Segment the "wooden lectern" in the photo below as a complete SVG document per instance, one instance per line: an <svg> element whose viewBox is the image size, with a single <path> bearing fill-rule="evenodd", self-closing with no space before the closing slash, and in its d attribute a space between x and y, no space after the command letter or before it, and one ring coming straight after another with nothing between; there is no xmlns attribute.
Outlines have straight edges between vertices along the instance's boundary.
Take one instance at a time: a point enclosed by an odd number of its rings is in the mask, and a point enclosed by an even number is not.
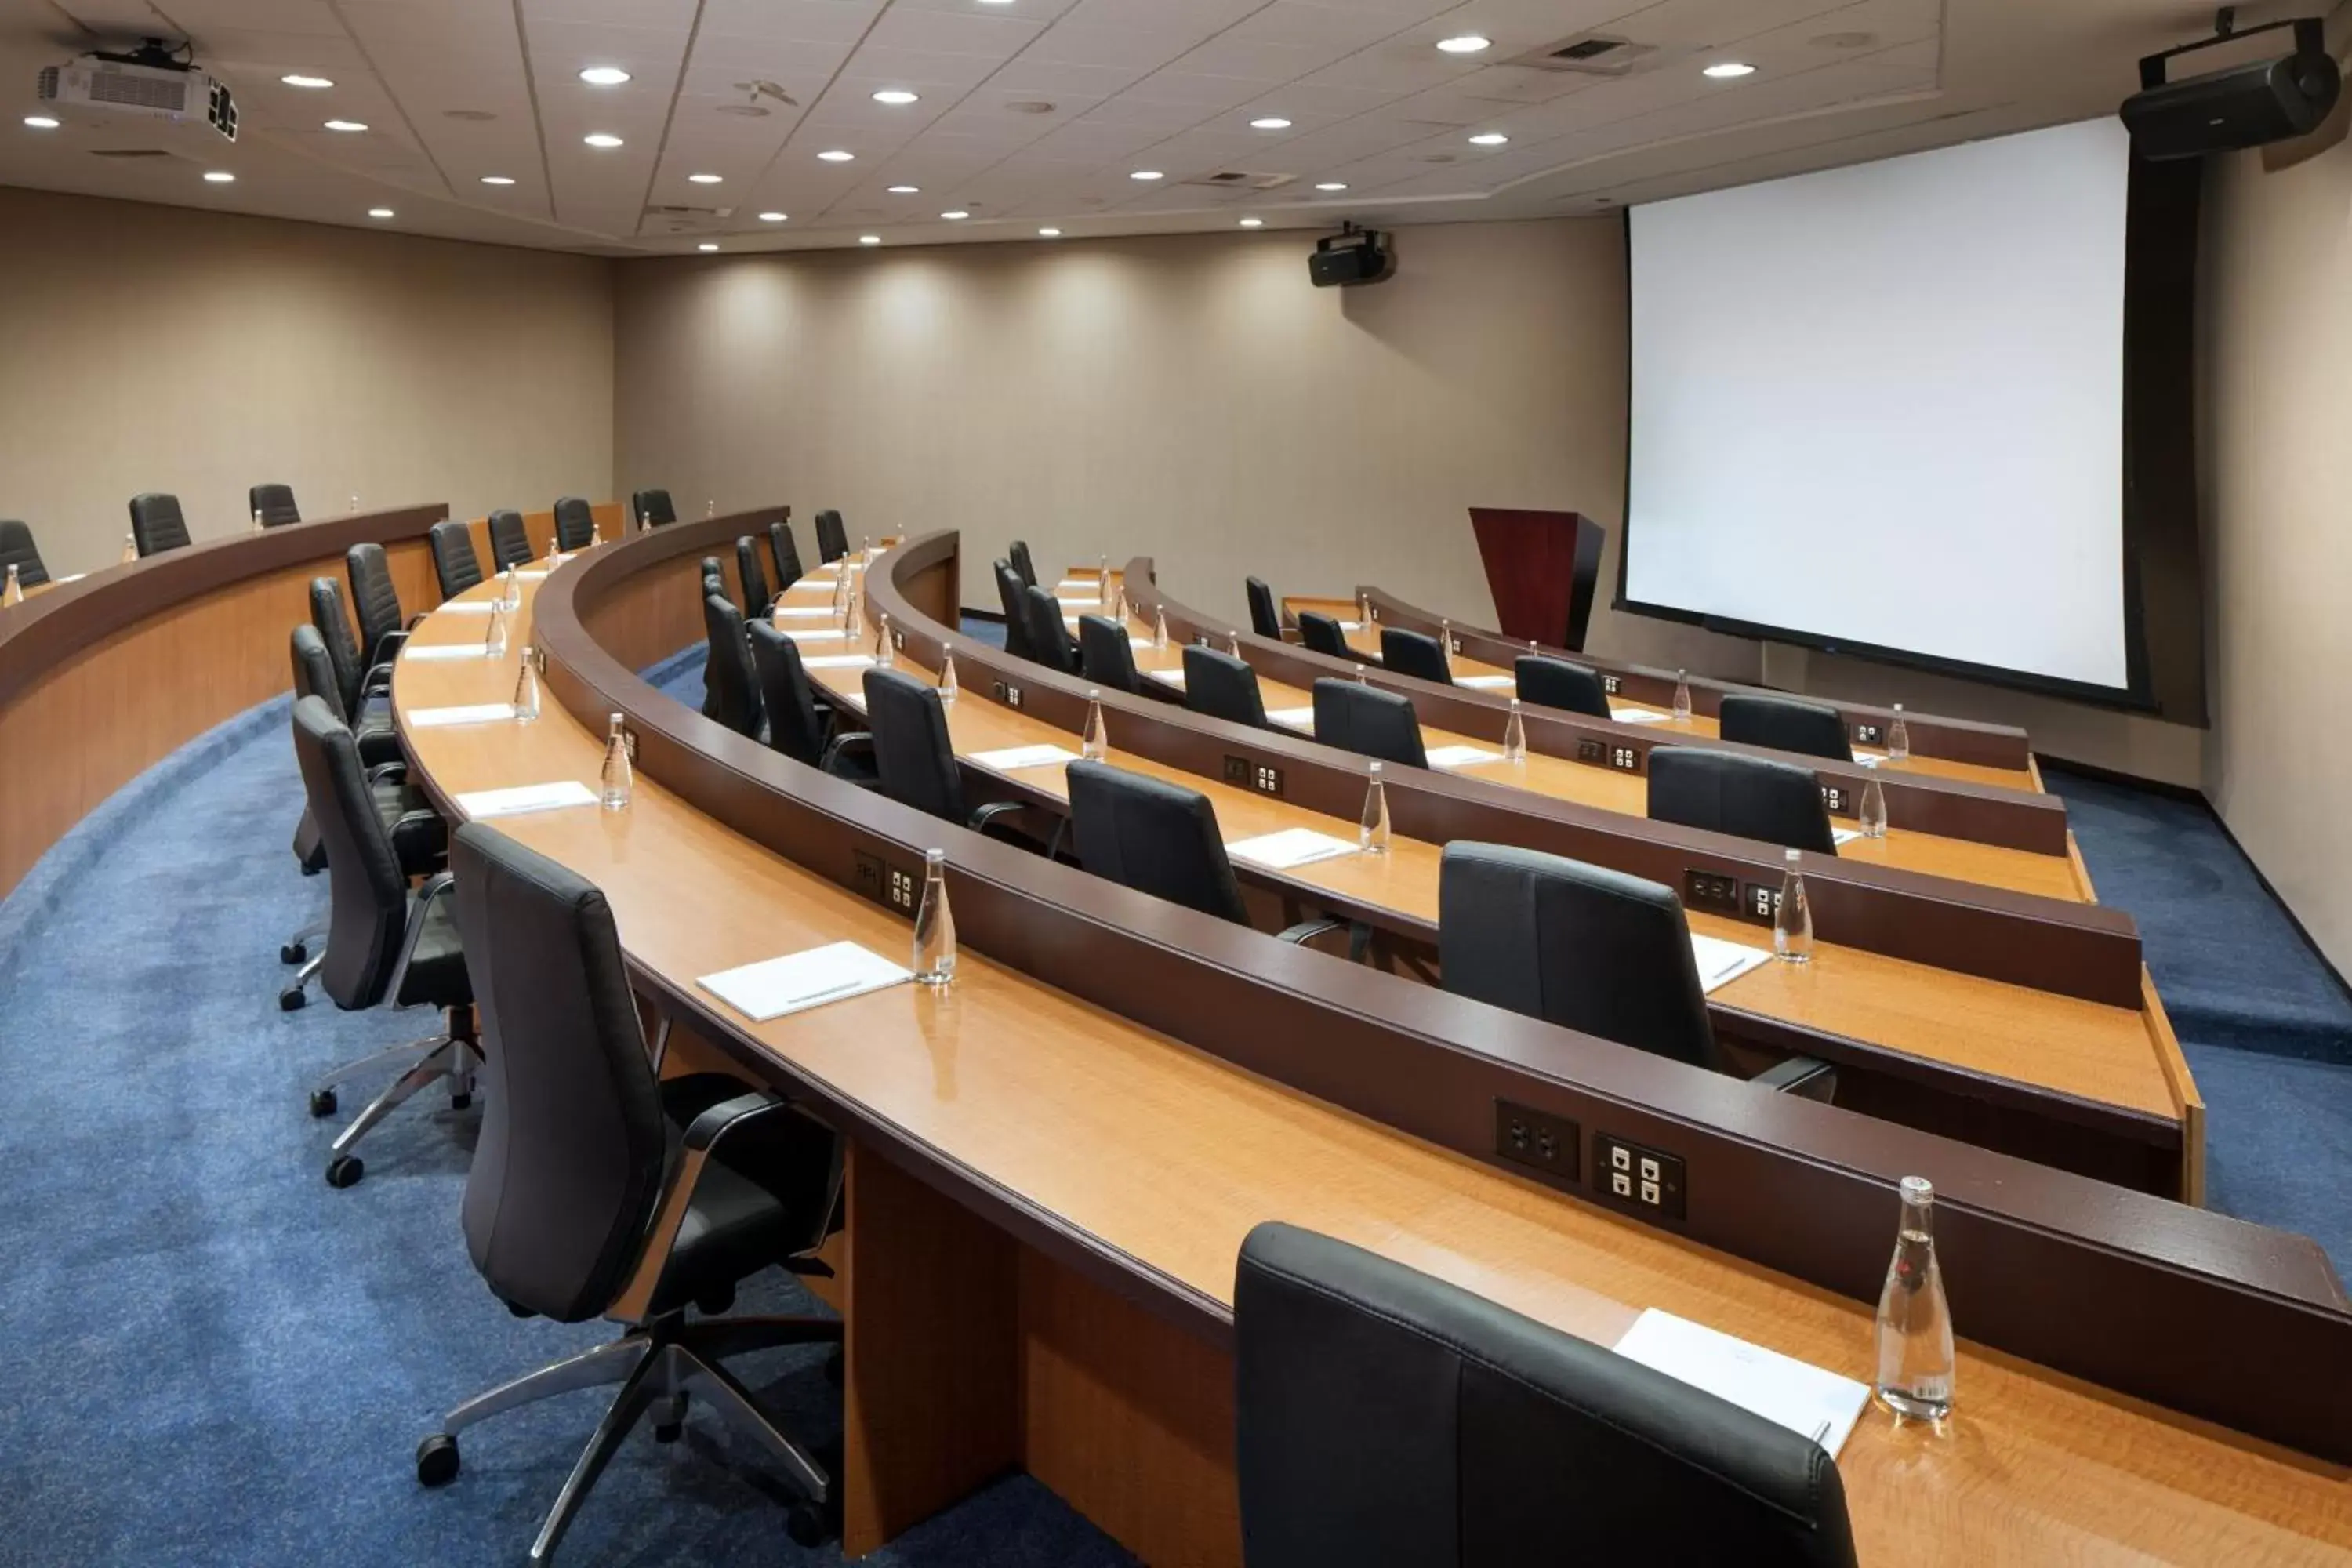
<svg viewBox="0 0 2352 1568"><path fill-rule="evenodd" d="M1572 651L1581 651L1587 635L1604 538L1601 527L1578 512L1471 508L1470 513L1502 633L1512 639L1535 641Z"/></svg>

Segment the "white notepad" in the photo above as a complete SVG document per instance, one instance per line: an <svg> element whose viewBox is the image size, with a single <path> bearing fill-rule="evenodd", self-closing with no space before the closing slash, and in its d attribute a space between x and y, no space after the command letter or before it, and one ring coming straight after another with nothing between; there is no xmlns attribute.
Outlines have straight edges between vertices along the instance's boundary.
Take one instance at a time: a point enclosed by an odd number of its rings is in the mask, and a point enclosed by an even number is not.
<svg viewBox="0 0 2352 1568"><path fill-rule="evenodd" d="M1099 593L1099 584L1093 578L1080 579L1065 579L1055 583L1055 591L1058 595L1066 592L1073 595L1088 592Z"/></svg>
<svg viewBox="0 0 2352 1568"><path fill-rule="evenodd" d="M479 601L457 601L446 602L437 607L435 613L488 616L496 607L496 601L483 600Z"/></svg>
<svg viewBox="0 0 2352 1568"><path fill-rule="evenodd" d="M1613 710L1612 716L1614 721L1631 724L1669 722L1671 714L1643 709L1627 707Z"/></svg>
<svg viewBox="0 0 2352 1568"><path fill-rule="evenodd" d="M765 1022L821 1005L874 992L912 980L912 972L853 942L842 942L698 978L698 984L756 1022Z"/></svg>
<svg viewBox="0 0 2352 1568"><path fill-rule="evenodd" d="M841 628L819 628L804 629L788 626L778 628L796 642L845 641L848 634Z"/></svg>
<svg viewBox="0 0 2352 1568"><path fill-rule="evenodd" d="M1493 674L1461 676L1454 678L1454 684L1460 687L1475 689L1498 689L1516 686L1515 676L1498 673Z"/></svg>
<svg viewBox="0 0 2352 1568"><path fill-rule="evenodd" d="M1360 852L1360 844L1306 828L1294 828L1226 844L1228 855L1271 869L1283 870Z"/></svg>
<svg viewBox="0 0 2352 1568"><path fill-rule="evenodd" d="M415 727L442 727L512 721L515 710L509 703L486 704L415 710L406 715L407 721Z"/></svg>
<svg viewBox="0 0 2352 1568"><path fill-rule="evenodd" d="M417 646L412 643L404 646L401 655L403 658L422 661L450 661L483 658L487 657L487 647L481 644Z"/></svg>
<svg viewBox="0 0 2352 1568"><path fill-rule="evenodd" d="M828 605L805 606L789 606L778 605L772 611L773 617L779 619L817 619L830 617L834 612Z"/></svg>
<svg viewBox="0 0 2352 1568"><path fill-rule="evenodd" d="M1314 710L1310 705L1269 710L1266 715L1269 722L1295 728L1312 729L1314 722Z"/></svg>
<svg viewBox="0 0 2352 1568"><path fill-rule="evenodd" d="M1857 765L1874 768L1883 764L1888 761L1888 754L1884 752L1855 750L1853 753L1853 760Z"/></svg>
<svg viewBox="0 0 2352 1568"><path fill-rule="evenodd" d="M526 582L542 580L549 575L549 569L519 569L513 574L517 582Z"/></svg>
<svg viewBox="0 0 2352 1568"><path fill-rule="evenodd" d="M1079 760L1078 755L1055 745L1048 743L1010 748L973 753L971 759L976 763L998 771L1006 771L1064 764Z"/></svg>
<svg viewBox="0 0 2352 1568"><path fill-rule="evenodd" d="M1703 992L1711 994L1719 987L1771 960L1773 954L1769 951L1692 932L1690 940Z"/></svg>
<svg viewBox="0 0 2352 1568"><path fill-rule="evenodd" d="M1146 677L1180 689L1186 688L1186 672L1181 668L1141 671Z"/></svg>
<svg viewBox="0 0 2352 1568"><path fill-rule="evenodd" d="M598 795L585 785L573 780L557 783L528 785L459 794L456 798L460 808L471 818L479 819L598 804Z"/></svg>
<svg viewBox="0 0 2352 1568"><path fill-rule="evenodd" d="M1101 604L1098 595L1057 595L1056 602L1065 607L1094 612Z"/></svg>
<svg viewBox="0 0 2352 1568"><path fill-rule="evenodd" d="M1841 847L1863 837L1859 829L1833 827L1832 832L1833 845Z"/></svg>
<svg viewBox="0 0 2352 1568"><path fill-rule="evenodd" d="M1619 1354L1704 1390L1812 1440L1834 1458L1855 1425L1870 1393L1865 1384L1652 1308L1644 1312L1614 1347Z"/></svg>
<svg viewBox="0 0 2352 1568"><path fill-rule="evenodd" d="M1427 762L1431 768L1458 768L1503 761L1501 753L1469 745L1452 745L1436 748L1427 752Z"/></svg>
<svg viewBox="0 0 2352 1568"><path fill-rule="evenodd" d="M871 654L849 654L845 655L828 655L805 658L802 661L803 668L814 669L862 668L873 665L875 661Z"/></svg>

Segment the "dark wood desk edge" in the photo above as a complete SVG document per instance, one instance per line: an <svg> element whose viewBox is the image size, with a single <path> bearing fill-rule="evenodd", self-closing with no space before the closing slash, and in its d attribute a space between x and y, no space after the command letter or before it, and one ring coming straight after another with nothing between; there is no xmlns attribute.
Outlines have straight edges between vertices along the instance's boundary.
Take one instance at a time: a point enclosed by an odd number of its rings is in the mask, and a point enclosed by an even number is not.
<svg viewBox="0 0 2352 1568"><path fill-rule="evenodd" d="M2352 1458L2352 1415L2317 1391L2352 1360L2352 1315L2323 1253L2311 1242L1805 1102L1793 1101L1276 943L939 823L784 759L665 698L601 651L582 623L582 607L635 574L702 550L733 525L722 521L641 537L560 571L541 589L535 630L557 701L594 721L619 710L637 726L646 773L727 826L846 887L857 841L904 858L943 844L958 878L959 921L978 951L1180 1039L1244 1019L1231 1034L1190 1043L1244 1068L1492 1166L1492 1100L1498 1092L1639 1140L1656 1138L1692 1162L1695 1214L1677 1234L1865 1302L1876 1299L1893 1173L1932 1168L1951 1214L1941 1240L1954 1277L1989 1281L1969 1308L1970 1338L2105 1385L2330 1458ZM1106 1266L1129 1271L1123 1295L1165 1293L1166 1279L1119 1254L1066 1235L1039 1238L1097 1279ZM929 1163L923 1180L967 1203L994 1201L929 1146L895 1144L896 1158ZM2137 1301L2142 1310L2121 1325L2078 1310L2083 1299ZM2181 1342L2230 1342L2244 1352L2232 1365L2178 1353ZM1158 967L1180 970L1190 984L1140 984ZM1163 1312L1200 1324L1196 1293ZM1787 1226L1790 1212L1812 1215L1812 1226Z"/></svg>

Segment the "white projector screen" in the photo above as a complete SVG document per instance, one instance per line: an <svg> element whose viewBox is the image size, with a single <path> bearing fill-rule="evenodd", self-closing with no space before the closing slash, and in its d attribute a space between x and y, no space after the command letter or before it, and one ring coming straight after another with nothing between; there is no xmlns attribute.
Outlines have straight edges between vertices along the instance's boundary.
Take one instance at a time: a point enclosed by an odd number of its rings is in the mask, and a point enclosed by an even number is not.
<svg viewBox="0 0 2352 1568"><path fill-rule="evenodd" d="M1729 623L1817 646L1844 646L2114 689L2127 686L2123 492L2125 264L2128 138L2107 119L1640 206L1628 213L1632 301L1631 427L1622 596L1626 608Z"/></svg>

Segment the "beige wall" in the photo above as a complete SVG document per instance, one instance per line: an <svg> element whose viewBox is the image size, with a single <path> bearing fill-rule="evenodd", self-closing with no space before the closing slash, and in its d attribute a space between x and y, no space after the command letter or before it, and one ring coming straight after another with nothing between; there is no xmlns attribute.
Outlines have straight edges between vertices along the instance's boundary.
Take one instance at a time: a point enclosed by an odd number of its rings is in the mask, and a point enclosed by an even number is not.
<svg viewBox="0 0 2352 1568"><path fill-rule="evenodd" d="M465 516L502 505L542 510L562 492L612 496L612 268L607 261L0 188L0 514L28 521L53 572L110 564L120 553L131 494L149 489L177 493L198 538L249 525L245 491L254 482L283 480L312 515L346 510L354 492L365 508L445 500Z"/></svg>

